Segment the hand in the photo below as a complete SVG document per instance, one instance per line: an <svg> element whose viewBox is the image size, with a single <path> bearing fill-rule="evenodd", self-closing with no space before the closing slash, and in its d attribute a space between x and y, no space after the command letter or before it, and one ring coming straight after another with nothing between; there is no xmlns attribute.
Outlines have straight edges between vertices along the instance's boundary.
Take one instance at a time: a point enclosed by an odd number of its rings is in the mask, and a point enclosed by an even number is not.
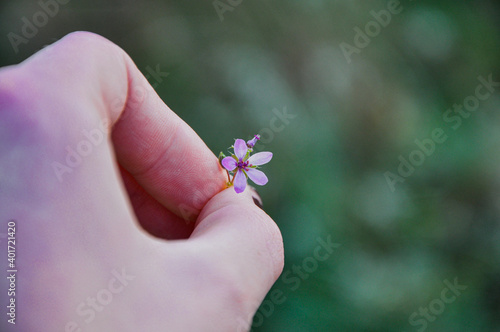
<svg viewBox="0 0 500 332"><path fill-rule="evenodd" d="M78 32L69 35L53 45L45 48L21 64L0 69L0 219L4 234L9 220L16 221L16 326L9 324L4 312L0 323L3 331L15 327L15 331L244 331L267 292L283 269L283 251L281 235L274 221L253 203L254 193L248 189L242 194L236 194L232 188L224 190L226 176L215 157L193 130L164 104L125 52L107 40L91 33ZM7 304L8 279L3 278L0 303ZM7 271L6 254L1 259Z"/></svg>

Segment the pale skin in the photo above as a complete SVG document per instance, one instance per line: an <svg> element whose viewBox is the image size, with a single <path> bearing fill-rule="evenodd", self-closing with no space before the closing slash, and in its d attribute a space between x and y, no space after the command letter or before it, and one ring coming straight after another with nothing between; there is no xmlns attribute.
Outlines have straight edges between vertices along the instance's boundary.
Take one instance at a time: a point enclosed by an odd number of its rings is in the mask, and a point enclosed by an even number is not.
<svg viewBox="0 0 500 332"><path fill-rule="evenodd" d="M250 188L237 195L232 188L224 189L227 178L216 157L190 127L165 105L125 52L109 41L91 33L77 32L42 50L21 64L0 69L0 217L1 233L6 233L8 220L16 220L16 326L7 323L6 310L1 311L0 329L22 331L247 331L253 314L283 269L283 246L280 231L272 219L253 203L254 192ZM2 307L8 303L8 282L3 278L0 291ZM3 271L8 270L5 247L1 258ZM82 160L69 157L75 150ZM115 275L125 275L120 282ZM2 248L8 239L2 238ZM98 132L104 133L100 141Z"/></svg>

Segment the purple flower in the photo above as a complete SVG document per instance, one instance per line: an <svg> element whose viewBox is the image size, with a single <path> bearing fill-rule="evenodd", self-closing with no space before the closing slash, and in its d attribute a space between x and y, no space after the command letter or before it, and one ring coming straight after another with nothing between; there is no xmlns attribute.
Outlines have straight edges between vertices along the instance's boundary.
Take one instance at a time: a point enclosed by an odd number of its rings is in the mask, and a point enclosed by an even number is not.
<svg viewBox="0 0 500 332"><path fill-rule="evenodd" d="M265 185L268 181L267 176L262 171L256 170L257 166L263 165L269 162L272 158L273 154L270 152L260 152L250 156L251 151L243 139L237 139L234 145L234 155L222 159L222 166L231 172L235 172L232 182L234 186L236 193L240 193L245 190L247 182L247 177L251 179L256 185ZM257 136L251 141L258 139Z"/></svg>

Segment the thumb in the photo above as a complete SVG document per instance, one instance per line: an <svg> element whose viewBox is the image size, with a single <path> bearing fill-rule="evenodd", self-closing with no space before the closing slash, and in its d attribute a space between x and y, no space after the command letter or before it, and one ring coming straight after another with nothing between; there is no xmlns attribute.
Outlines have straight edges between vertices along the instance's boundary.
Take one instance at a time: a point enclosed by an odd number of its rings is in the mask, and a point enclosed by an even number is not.
<svg viewBox="0 0 500 332"><path fill-rule="evenodd" d="M245 296L246 301L251 304L260 304L271 287L283 270L284 256L282 236L276 223L261 209L254 202L254 198L259 197L251 187L240 194L236 194L233 188L229 188L216 195L206 204L198 218L194 232L188 241L202 246L204 253L209 260L219 262L224 273L229 273ZM256 306L248 310L257 310Z"/></svg>

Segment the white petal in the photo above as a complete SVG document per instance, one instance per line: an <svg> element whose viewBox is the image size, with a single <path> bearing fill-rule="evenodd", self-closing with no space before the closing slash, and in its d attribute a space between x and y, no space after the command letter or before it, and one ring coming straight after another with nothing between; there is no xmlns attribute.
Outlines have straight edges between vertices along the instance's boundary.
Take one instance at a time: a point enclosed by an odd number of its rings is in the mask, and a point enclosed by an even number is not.
<svg viewBox="0 0 500 332"><path fill-rule="evenodd" d="M267 163L272 159L273 155L271 152L260 152L250 156L248 160L249 164L259 166Z"/></svg>
<svg viewBox="0 0 500 332"><path fill-rule="evenodd" d="M247 182L246 177L242 170L239 169L236 174L234 179L234 183L233 183L236 193L240 193L244 191L246 187Z"/></svg>
<svg viewBox="0 0 500 332"><path fill-rule="evenodd" d="M229 171L233 171L237 166L237 164L236 160L232 157L225 157L222 161L222 163L223 167Z"/></svg>
<svg viewBox="0 0 500 332"><path fill-rule="evenodd" d="M238 139L235 141L234 148L234 152L236 156L237 156L239 160L242 160L246 155L248 148L244 140L242 139Z"/></svg>
<svg viewBox="0 0 500 332"><path fill-rule="evenodd" d="M255 184L260 185L264 185L268 182L268 178L267 177L263 172L256 169L250 169L247 171L246 172L248 176Z"/></svg>

